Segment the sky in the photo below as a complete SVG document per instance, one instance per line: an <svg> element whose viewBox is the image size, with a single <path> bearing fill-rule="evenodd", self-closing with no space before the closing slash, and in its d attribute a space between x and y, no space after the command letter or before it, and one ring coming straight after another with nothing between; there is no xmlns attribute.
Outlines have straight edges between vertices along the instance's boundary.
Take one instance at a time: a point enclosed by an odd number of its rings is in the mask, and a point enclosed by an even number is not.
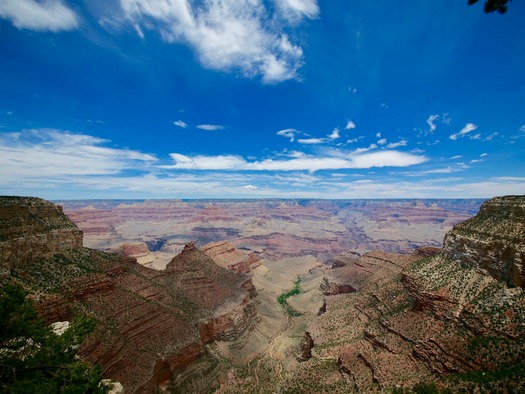
<svg viewBox="0 0 525 394"><path fill-rule="evenodd" d="M0 0L0 194L37 196L48 199L139 198L482 198L525 192L525 1L511 2L507 14L483 14L483 1L470 7L465 0L121 0Z"/></svg>

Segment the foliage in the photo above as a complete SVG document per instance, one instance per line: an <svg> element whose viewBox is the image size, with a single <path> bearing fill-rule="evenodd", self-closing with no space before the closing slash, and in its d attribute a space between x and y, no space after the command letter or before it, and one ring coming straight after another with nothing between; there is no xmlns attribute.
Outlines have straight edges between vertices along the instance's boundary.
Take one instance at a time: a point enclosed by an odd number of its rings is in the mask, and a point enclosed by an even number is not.
<svg viewBox="0 0 525 394"><path fill-rule="evenodd" d="M93 367L75 358L76 350L86 335L94 329L95 321L85 316L81 316L73 320L69 329L60 336L55 335L50 327L45 325L38 317L32 302L26 298L26 293L20 286L6 285L0 289L0 392L7 393L105 393L109 389L99 386L101 379L101 372L100 367Z"/></svg>
<svg viewBox="0 0 525 394"><path fill-rule="evenodd" d="M486 0L484 4L484 11L485 13L489 13L498 12L499 14L503 14L507 12L508 8L508 3L512 2L512 0ZM468 5L472 5L478 2L480 0L468 0Z"/></svg>
<svg viewBox="0 0 525 394"><path fill-rule="evenodd" d="M294 283L294 288L280 295L277 299L279 303L280 304L284 307L288 314L292 317L296 317L302 315L290 306L288 305L287 300L289 297L300 294L301 290L301 285L300 287L301 279L298 277L296 281Z"/></svg>

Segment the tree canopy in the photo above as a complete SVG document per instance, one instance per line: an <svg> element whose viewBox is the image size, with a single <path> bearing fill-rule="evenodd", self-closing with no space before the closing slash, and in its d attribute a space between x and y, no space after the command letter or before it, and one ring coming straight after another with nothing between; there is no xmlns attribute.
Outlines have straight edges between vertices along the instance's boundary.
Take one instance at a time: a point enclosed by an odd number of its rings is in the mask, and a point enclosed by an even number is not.
<svg viewBox="0 0 525 394"><path fill-rule="evenodd" d="M93 367L75 358L76 350L87 333L91 332L94 328L95 321L85 316L79 316L73 320L69 329L59 336L38 317L32 301L26 298L26 293L21 287L9 284L0 288L0 392L17 394L28 393L106 393L109 388L100 385L101 377L100 367Z"/></svg>
<svg viewBox="0 0 525 394"><path fill-rule="evenodd" d="M508 8L508 3L512 2L512 0L486 0L484 4L484 11L485 13L489 13L498 12L499 14L503 14L507 12ZM478 2L480 0L468 0L468 5L472 5Z"/></svg>

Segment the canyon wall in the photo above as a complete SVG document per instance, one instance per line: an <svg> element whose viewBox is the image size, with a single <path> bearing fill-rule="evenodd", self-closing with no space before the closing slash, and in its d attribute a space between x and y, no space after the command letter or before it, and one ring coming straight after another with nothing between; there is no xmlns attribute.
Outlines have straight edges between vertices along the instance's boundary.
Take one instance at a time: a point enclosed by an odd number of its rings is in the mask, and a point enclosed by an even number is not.
<svg viewBox="0 0 525 394"><path fill-rule="evenodd" d="M37 259L52 257L54 254L82 247L82 232L68 217L64 215L61 207L36 198L26 197L0 198L0 268L7 269L20 267Z"/></svg>
<svg viewBox="0 0 525 394"><path fill-rule="evenodd" d="M443 254L445 258L458 262L464 266L475 268L485 271L498 280L502 280L512 286L525 287L525 198L518 196L507 196L492 199L486 202L481 206L479 214L473 218L456 225L447 235L444 241Z"/></svg>
<svg viewBox="0 0 525 394"><path fill-rule="evenodd" d="M30 291L41 314L49 323L66 320L79 313L94 317L98 322L94 332L88 335L78 352L82 358L102 366L103 376L122 383L128 393L150 393L157 389L173 392L203 392L218 384L228 370L225 362L208 350L208 345L220 340L227 347L229 342L236 340L258 322L252 299L256 294L249 274L236 272L223 268L190 242L179 255L173 258L164 271L153 270L138 264L134 258L82 248L82 233L62 212L60 208L46 201L37 199L2 197L0 201L2 226L2 266L10 268L1 278L2 283L17 282ZM233 249L229 251L239 257Z"/></svg>

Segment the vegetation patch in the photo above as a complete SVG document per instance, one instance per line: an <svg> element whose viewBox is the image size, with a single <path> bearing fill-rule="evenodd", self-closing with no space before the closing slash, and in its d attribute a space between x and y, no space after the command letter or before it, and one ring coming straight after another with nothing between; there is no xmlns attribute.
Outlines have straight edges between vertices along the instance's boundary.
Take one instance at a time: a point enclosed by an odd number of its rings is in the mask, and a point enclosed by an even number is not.
<svg viewBox="0 0 525 394"><path fill-rule="evenodd" d="M291 317L301 316L302 314L294 309L287 303L287 299L292 296L300 294L301 290L301 279L298 277L296 281L294 283L294 287L290 290L280 295L277 299L278 301L284 308Z"/></svg>
<svg viewBox="0 0 525 394"><path fill-rule="evenodd" d="M95 320L84 316L80 316L74 319L69 329L59 336L37 316L33 303L26 298L26 293L21 287L9 284L4 286L0 289L0 393L106 393L110 387L100 385L101 379L101 367L94 367L76 358L76 351L86 335L95 328Z"/></svg>

